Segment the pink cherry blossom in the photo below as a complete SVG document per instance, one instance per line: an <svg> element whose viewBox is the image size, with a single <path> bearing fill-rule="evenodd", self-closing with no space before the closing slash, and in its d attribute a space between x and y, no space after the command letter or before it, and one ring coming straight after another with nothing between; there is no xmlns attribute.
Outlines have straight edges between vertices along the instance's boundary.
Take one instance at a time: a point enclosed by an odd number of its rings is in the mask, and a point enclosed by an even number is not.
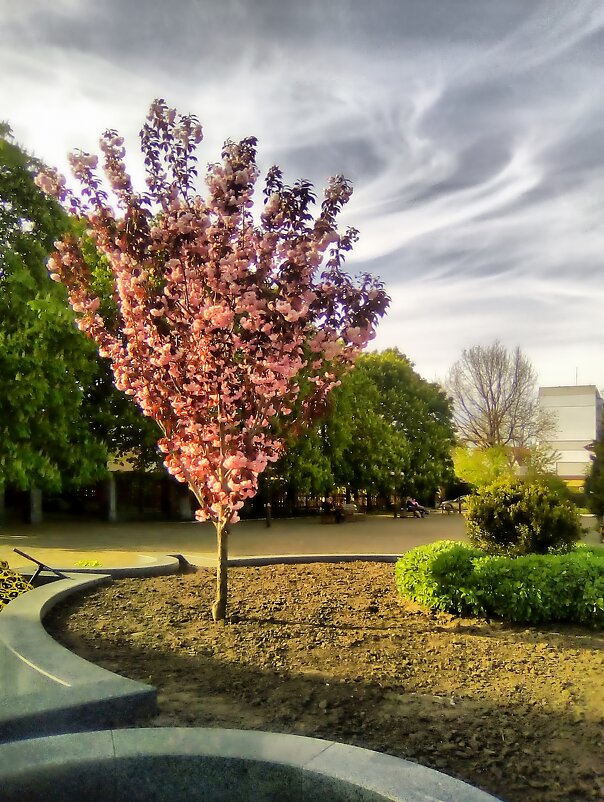
<svg viewBox="0 0 604 802"><path fill-rule="evenodd" d="M252 138L224 145L222 162L210 166L206 175L207 195L202 197L195 188L195 149L203 134L195 116L179 116L161 100L154 101L141 133L147 192L135 193L124 163L123 138L109 130L100 138L105 176L118 210L109 207L109 193L96 173L97 157L79 151L69 161L82 189L80 197L66 189L65 180L52 170L38 176L37 184L80 218L111 269L116 315L105 319L93 276L86 261L82 241L66 235L49 261L51 276L65 284L78 326L98 344L100 354L111 360L116 386L135 399L144 414L155 419L163 433L158 445L169 473L190 487L199 502L196 519L213 521L217 531L219 564L214 618L224 617L226 606L227 527L239 520L238 510L257 492L259 475L280 456L285 432L283 422L295 409L297 421L312 416L370 338L389 301L380 282L365 274L355 283L343 270L344 259L357 237L354 228L338 234L336 219L353 189L340 175L330 180L320 210L309 225L311 199L301 183L288 188L275 166L266 175L262 215L251 214L257 180L256 141ZM300 387L312 388L303 397Z"/></svg>

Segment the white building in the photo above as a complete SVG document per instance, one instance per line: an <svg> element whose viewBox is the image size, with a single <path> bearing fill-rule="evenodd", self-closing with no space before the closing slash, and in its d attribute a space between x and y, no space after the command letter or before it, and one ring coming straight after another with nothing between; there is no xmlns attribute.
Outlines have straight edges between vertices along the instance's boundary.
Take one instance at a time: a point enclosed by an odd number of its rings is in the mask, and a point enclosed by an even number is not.
<svg viewBox="0 0 604 802"><path fill-rule="evenodd" d="M582 485L591 465L590 452L587 448L599 435L601 426L603 401L597 388L592 385L578 386L544 387L539 389L539 402L541 407L556 414L557 431L550 444L558 454L555 467L556 473L570 485L578 487Z"/></svg>

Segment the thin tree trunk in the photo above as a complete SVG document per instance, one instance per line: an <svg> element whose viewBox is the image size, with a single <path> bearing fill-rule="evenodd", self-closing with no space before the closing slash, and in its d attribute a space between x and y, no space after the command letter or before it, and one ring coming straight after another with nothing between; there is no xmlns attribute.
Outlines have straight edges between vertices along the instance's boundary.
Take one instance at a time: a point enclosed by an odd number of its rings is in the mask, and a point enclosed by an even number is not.
<svg viewBox="0 0 604 802"><path fill-rule="evenodd" d="M229 531L228 526L221 522L216 524L217 544L217 563L216 586L216 595L214 603L211 608L213 620L217 622L225 619L227 606L228 594L228 575L227 571L228 553L228 539Z"/></svg>

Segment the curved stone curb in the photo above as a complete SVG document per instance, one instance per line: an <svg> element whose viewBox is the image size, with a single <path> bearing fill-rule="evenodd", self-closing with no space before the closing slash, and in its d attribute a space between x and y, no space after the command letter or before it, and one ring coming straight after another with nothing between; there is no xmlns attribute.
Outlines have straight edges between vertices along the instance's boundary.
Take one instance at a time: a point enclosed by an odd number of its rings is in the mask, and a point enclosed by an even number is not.
<svg viewBox="0 0 604 802"><path fill-rule="evenodd" d="M149 555L140 555L148 558L149 562L140 564L106 567L101 566L91 567L69 567L51 566L62 573L91 576L106 575L116 578L149 577L176 574L180 568L180 563L177 557L172 555L161 556ZM42 572L41 577L45 579L52 579L54 575L48 572ZM18 571L26 576L31 576L34 571Z"/></svg>
<svg viewBox="0 0 604 802"><path fill-rule="evenodd" d="M374 562L395 563L401 555L389 554L309 554L307 555L282 555L250 556L229 558L228 565L233 567L244 566L258 566L278 564L300 564L323 563L356 562L354 561Z"/></svg>
<svg viewBox="0 0 604 802"><path fill-rule="evenodd" d="M4 741L47 733L67 732L101 726L114 726L132 722L141 715L156 712L156 690L149 686L124 678L90 663L61 646L46 632L41 623L46 613L63 598L76 592L112 581L110 576L97 574L84 577L68 573L69 578L46 584L22 595L7 605L0 615L0 740Z"/></svg>
<svg viewBox="0 0 604 802"><path fill-rule="evenodd" d="M185 802L202 799L206 802L223 802L234 799L264 801L278 799L287 802L326 799L338 802L498 802L494 797L446 775L411 762L365 749L313 738L262 732L190 728L142 728L56 736L0 745L0 785L3 802L45 802L50 799L60 799L64 802L130 802L141 799L151 802L175 799Z"/></svg>

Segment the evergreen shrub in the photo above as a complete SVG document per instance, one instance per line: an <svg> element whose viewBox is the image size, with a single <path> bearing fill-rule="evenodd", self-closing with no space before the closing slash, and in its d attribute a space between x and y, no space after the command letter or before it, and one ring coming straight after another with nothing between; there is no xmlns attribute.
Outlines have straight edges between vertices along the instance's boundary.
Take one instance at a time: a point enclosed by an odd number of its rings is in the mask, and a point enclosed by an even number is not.
<svg viewBox="0 0 604 802"><path fill-rule="evenodd" d="M515 478L505 478L488 485L467 499L467 530L471 544L489 554L513 557L530 554L544 554L569 551L581 536L581 524L577 511L569 501L564 499L544 482L536 481L527 483Z"/></svg>
<svg viewBox="0 0 604 802"><path fill-rule="evenodd" d="M482 556L483 552L466 544L453 541L440 541L412 549L397 561L395 571L397 588L401 595L429 608L452 613L465 613L472 610L468 603L471 591L470 586L473 581L473 560Z"/></svg>
<svg viewBox="0 0 604 802"><path fill-rule="evenodd" d="M593 626L604 626L604 549L580 546L566 554L528 555L515 558L489 555L467 544L448 541L442 541L411 550L398 560L395 571L397 589L402 596L429 608L460 614L475 614L521 623L567 622Z"/></svg>

